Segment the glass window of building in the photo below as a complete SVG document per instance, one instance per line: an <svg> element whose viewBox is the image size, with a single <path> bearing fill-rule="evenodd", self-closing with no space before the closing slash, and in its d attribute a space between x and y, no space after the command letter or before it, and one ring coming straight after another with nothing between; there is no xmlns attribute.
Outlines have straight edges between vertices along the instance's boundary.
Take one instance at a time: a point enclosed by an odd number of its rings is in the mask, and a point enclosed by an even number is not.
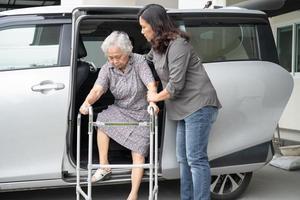
<svg viewBox="0 0 300 200"><path fill-rule="evenodd" d="M300 72L300 25L299 23L296 27L296 45L295 52L296 50L295 60L296 58L295 62L296 60L295 65L295 72Z"/></svg>
<svg viewBox="0 0 300 200"><path fill-rule="evenodd" d="M286 27L282 27L277 29L277 47L279 58L280 65L290 72L292 71L292 49L293 31L293 26L288 26Z"/></svg>

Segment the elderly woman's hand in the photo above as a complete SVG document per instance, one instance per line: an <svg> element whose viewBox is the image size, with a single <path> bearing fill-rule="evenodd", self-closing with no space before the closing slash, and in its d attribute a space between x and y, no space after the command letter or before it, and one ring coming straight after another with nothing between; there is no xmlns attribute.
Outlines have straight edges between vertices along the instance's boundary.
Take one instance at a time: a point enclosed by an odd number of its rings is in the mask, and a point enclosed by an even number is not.
<svg viewBox="0 0 300 200"><path fill-rule="evenodd" d="M89 108L91 105L85 102L81 105L81 106L79 110L81 114L86 115L88 114L89 110Z"/></svg>
<svg viewBox="0 0 300 200"><path fill-rule="evenodd" d="M155 104L157 103L151 102L150 102L147 110L150 115L151 113L150 107L151 109L151 106L154 110L154 113L157 114L158 114L159 110L159 107Z"/></svg>

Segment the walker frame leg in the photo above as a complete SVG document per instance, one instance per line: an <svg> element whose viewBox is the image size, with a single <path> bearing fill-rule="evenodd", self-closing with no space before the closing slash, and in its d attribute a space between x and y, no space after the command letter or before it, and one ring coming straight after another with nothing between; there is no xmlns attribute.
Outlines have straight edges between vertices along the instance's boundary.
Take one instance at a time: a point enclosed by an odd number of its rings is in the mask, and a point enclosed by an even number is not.
<svg viewBox="0 0 300 200"><path fill-rule="evenodd" d="M150 132L150 144L149 159L149 163L141 164L137 165L133 164L127 165L120 164L100 165L93 164L92 161L93 151L92 153L93 145L93 128L96 124L93 120L93 111L92 107L89 107L89 113L88 136L88 162L87 167L88 171L87 182L87 193L84 192L81 187L80 176L80 157L81 123L81 114L79 113L77 117L77 157L76 166L76 199L80 200L80 195L87 200L92 200L92 184L91 180L92 176L92 171L93 169L109 167L112 168L127 168L140 167L144 168L149 169L149 194L148 199L153 200L153 199L157 200L158 196L158 133L157 115L154 112L153 107L150 107L150 123L144 122L121 122L100 123L101 126L120 126L120 124L126 126L126 125L145 126L149 126Z"/></svg>

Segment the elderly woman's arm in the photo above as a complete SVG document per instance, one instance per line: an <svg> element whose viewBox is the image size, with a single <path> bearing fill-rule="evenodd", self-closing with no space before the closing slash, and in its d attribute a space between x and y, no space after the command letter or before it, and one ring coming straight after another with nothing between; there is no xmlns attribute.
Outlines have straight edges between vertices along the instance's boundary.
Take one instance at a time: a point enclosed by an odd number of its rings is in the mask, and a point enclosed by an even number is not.
<svg viewBox="0 0 300 200"><path fill-rule="evenodd" d="M156 82L152 81L154 82L150 82L147 86L148 92L157 92L157 89Z"/></svg>
<svg viewBox="0 0 300 200"><path fill-rule="evenodd" d="M94 85L94 87L93 87L88 95L80 108L80 113L82 114L86 114L84 115L88 114L88 108L92 105L101 97L104 92L104 91L101 85Z"/></svg>
<svg viewBox="0 0 300 200"><path fill-rule="evenodd" d="M154 92L148 92L147 97L148 101L157 102L169 99L171 96L167 89L163 89L160 93Z"/></svg>
<svg viewBox="0 0 300 200"><path fill-rule="evenodd" d="M157 89L156 82L152 82L147 85L148 93L148 94L151 93L156 93L157 91ZM156 104L155 102L151 101L149 101L149 106L153 107L156 114L159 112L159 108Z"/></svg>

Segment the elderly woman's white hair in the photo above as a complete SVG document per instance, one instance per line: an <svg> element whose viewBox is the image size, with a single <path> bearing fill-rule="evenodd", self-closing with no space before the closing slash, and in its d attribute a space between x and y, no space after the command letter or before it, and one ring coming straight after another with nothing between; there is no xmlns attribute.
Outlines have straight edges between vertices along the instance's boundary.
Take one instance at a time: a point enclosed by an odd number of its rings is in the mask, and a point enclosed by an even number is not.
<svg viewBox="0 0 300 200"><path fill-rule="evenodd" d="M104 41L101 46L101 48L105 55L107 55L109 47L116 47L120 48L123 52L129 55L132 51L133 47L128 35L124 32L118 31L113 31Z"/></svg>

